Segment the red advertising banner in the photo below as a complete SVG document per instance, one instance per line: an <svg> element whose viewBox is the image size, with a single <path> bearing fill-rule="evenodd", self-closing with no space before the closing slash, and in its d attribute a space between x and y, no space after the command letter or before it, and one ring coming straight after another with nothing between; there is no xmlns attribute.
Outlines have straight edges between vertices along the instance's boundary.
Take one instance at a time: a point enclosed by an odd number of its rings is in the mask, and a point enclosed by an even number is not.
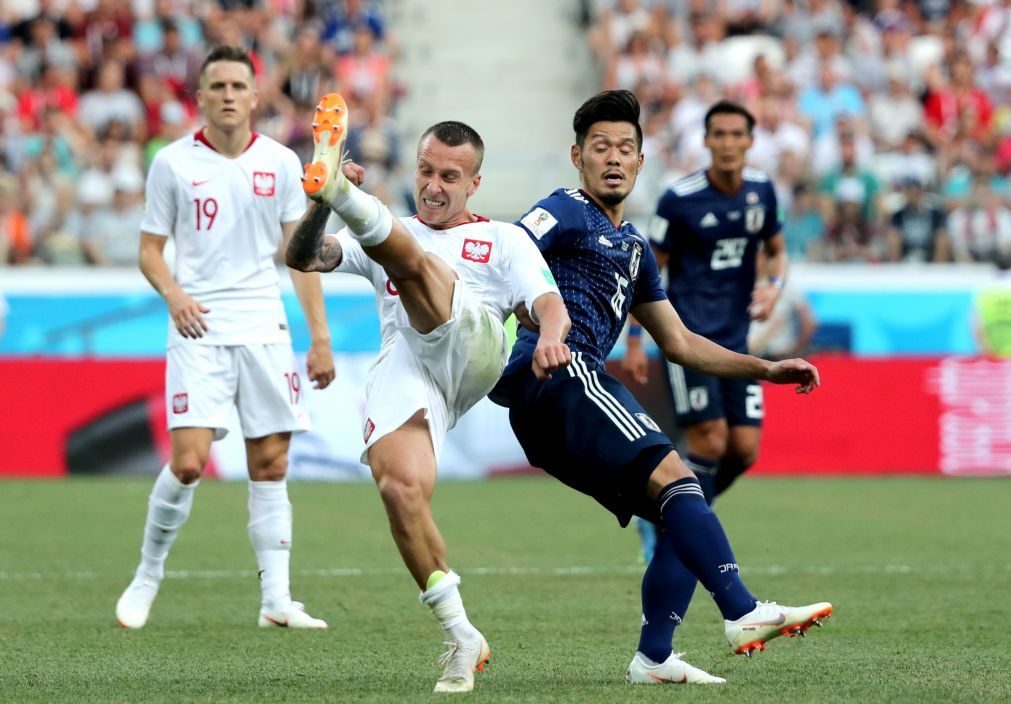
<svg viewBox="0 0 1011 704"><path fill-rule="evenodd" d="M755 474L890 474L1011 475L1011 361L973 358L942 358L866 359L826 356L816 359L824 385L810 396L797 396L790 387L765 386L765 428L759 462L751 471ZM0 359L0 385L3 411L0 420L0 476L53 476L110 471L131 471L132 464L150 471L167 455L163 389L164 363L159 360ZM648 387L632 387L662 428L670 428L670 406L658 367ZM497 446L482 458L479 447L469 448L467 462L476 464L474 476L491 473L509 457L522 457L522 451ZM511 437L504 414L482 416L482 436ZM337 398L319 404L314 413L331 414ZM316 419L319 428L334 428L335 424L322 417ZM364 384L364 377L346 377L345 381ZM502 424L502 428L485 427L490 423ZM345 388L340 398L350 398Z"/></svg>

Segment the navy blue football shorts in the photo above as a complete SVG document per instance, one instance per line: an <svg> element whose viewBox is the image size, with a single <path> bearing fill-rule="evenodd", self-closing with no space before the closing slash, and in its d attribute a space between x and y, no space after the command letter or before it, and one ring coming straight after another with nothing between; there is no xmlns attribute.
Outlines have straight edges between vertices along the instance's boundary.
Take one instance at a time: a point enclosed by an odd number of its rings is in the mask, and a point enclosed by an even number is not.
<svg viewBox="0 0 1011 704"><path fill-rule="evenodd" d="M538 382L529 369L514 373L502 380L491 397L497 402L510 407L511 426L532 465L543 469L567 485L595 499L613 513L624 527L635 514L659 523L660 517L654 502L647 495L647 479L664 458L674 449L670 440L627 389L606 371L592 366L578 353L574 353L572 365L555 373L551 379Z"/></svg>
<svg viewBox="0 0 1011 704"><path fill-rule="evenodd" d="M756 380L728 379L701 374L668 361L664 366L665 374L673 404L675 420L680 427L687 427L703 421L725 418L729 426L761 426L764 412L762 385Z"/></svg>

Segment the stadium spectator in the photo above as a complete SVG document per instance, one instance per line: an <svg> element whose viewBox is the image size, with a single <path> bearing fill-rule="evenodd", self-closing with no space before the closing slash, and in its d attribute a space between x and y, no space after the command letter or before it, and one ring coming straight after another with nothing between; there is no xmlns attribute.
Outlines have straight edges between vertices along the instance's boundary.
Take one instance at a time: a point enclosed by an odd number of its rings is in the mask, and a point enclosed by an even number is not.
<svg viewBox="0 0 1011 704"><path fill-rule="evenodd" d="M820 260L824 258L823 245L825 230L825 222L820 204L812 187L807 182L801 181L794 186L789 210L784 223L784 235L789 259L793 261Z"/></svg>
<svg viewBox="0 0 1011 704"><path fill-rule="evenodd" d="M764 321L753 321L748 332L748 350L750 354L770 360L779 360L802 356L810 352L810 345L818 326L817 320L805 295L796 283L788 281L782 290L769 318Z"/></svg>
<svg viewBox="0 0 1011 704"><path fill-rule="evenodd" d="M947 230L951 239L954 260L960 262L990 262L1006 269L1011 263L1011 211L1002 203L999 195L995 193L990 183L984 180L978 180L973 184L971 194L965 203L954 209L947 218Z"/></svg>
<svg viewBox="0 0 1011 704"><path fill-rule="evenodd" d="M854 131L848 130L840 133L838 139L840 158L838 167L826 174L822 180L819 189L822 195L824 217L830 225L834 223L841 202L858 203L860 207L860 219L871 224L879 213L880 183L873 173L859 164L857 156L857 145L858 137Z"/></svg>
<svg viewBox="0 0 1011 704"><path fill-rule="evenodd" d="M943 211L930 195L925 193L923 183L916 176L907 176L902 181L904 205L892 214L887 232L889 261L896 262L943 262L950 261L950 244L945 228L945 216Z"/></svg>
<svg viewBox="0 0 1011 704"><path fill-rule="evenodd" d="M100 266L136 266L138 257L138 234L144 215L144 179L138 168L130 166L118 166L112 175L113 194L110 205L97 209L89 221L87 229L81 232L80 244L88 264Z"/></svg>
<svg viewBox="0 0 1011 704"><path fill-rule="evenodd" d="M28 219L18 196L20 190L15 177L8 174L0 174L0 265L28 263L32 253L32 239Z"/></svg>
<svg viewBox="0 0 1011 704"><path fill-rule="evenodd" d="M114 61L106 61L100 66L95 88L82 95L79 106L79 119L96 135L103 131L111 121L124 123L131 138L143 138L146 132L145 113L144 107L138 95L125 87L125 70L122 64Z"/></svg>

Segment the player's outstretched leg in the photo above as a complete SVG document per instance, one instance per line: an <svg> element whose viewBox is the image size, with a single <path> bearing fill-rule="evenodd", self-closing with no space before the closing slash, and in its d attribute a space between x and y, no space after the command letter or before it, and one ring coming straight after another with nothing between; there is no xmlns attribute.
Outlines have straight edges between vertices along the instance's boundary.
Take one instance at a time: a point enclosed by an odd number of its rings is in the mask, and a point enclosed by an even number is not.
<svg viewBox="0 0 1011 704"><path fill-rule="evenodd" d="M679 558L698 578L713 597L726 622L726 633L735 653L744 654L763 649L765 642L785 632L796 635L805 632L818 619L830 615L832 606L825 601L805 607L781 607L772 602L758 602L741 580L738 565L720 521L708 506L698 480L682 463L675 452L671 452L650 476L650 490L656 492L655 499L665 525L660 537L671 542Z"/></svg>
<svg viewBox="0 0 1011 704"><path fill-rule="evenodd" d="M344 99L335 92L323 97L317 107L313 121L314 150L313 161L307 165L302 188L311 199L330 206L338 214L369 257L383 267L398 292L413 328L422 333L427 333L450 319L456 275L450 267L438 257L427 253L401 222L376 198L363 192L348 180L341 167L347 133L348 109Z"/></svg>
<svg viewBox="0 0 1011 704"><path fill-rule="evenodd" d="M130 584L118 599L116 606L117 621L123 628L140 629L146 624L153 603L164 575L164 564L171 546L191 511L195 489L198 483L183 484L172 472L169 465L165 465L156 480L149 498L141 552L141 561Z"/></svg>
<svg viewBox="0 0 1011 704"><path fill-rule="evenodd" d="M765 642L782 635L805 637L808 630L813 626L821 627L821 620L831 618L833 606L826 601L804 606L796 607L780 605L775 602L758 602L754 610L735 620L725 620L725 632L729 645L735 654L742 654L750 657L752 652L765 650Z"/></svg>
<svg viewBox="0 0 1011 704"><path fill-rule="evenodd" d="M676 627L681 623L685 615L697 582L696 578L679 560L670 541L661 540L643 578L642 587L642 627L639 645L626 674L627 682L636 684L683 683L724 683L724 679L713 676L685 662L681 653L674 653L671 647Z"/></svg>

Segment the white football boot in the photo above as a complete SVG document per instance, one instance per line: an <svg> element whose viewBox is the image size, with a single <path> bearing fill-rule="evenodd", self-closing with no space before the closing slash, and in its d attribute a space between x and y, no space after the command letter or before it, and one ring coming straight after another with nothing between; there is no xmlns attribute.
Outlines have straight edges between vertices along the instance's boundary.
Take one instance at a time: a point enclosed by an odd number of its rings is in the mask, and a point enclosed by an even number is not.
<svg viewBox="0 0 1011 704"><path fill-rule="evenodd" d="M341 170L345 155L345 143L348 131L348 108L342 96L336 93L331 93L322 97L316 108L312 125L314 144L314 152L311 163L306 165L302 182L304 191L309 198L321 203L331 203L336 192L346 179Z"/></svg>
<svg viewBox="0 0 1011 704"><path fill-rule="evenodd" d="M663 663L654 663L646 658L642 653L636 652L627 670L626 681L633 684L660 684L664 683L679 684L691 683L704 684L721 684L727 682L723 678L711 675L700 669L693 666L682 660L683 653L672 653Z"/></svg>
<svg viewBox="0 0 1011 704"><path fill-rule="evenodd" d="M116 618L122 628L139 629L143 627L148 619L151 607L159 589L160 581L148 575L137 574L120 597L116 605Z"/></svg>
<svg viewBox="0 0 1011 704"><path fill-rule="evenodd" d="M455 641L447 641L448 650L439 658L438 664L444 668L442 676L435 685L434 692L442 693L468 692L473 690L475 671L484 669L490 658L490 649L483 635L475 629L474 637L463 642Z"/></svg>
<svg viewBox="0 0 1011 704"><path fill-rule="evenodd" d="M780 605L775 602L759 602L753 610L735 621L725 620L725 633L729 644L735 654L743 654L750 657L753 651L763 651L765 642L782 635L791 637L806 636L807 630L813 626L821 627L821 620L831 617L833 606L826 601L804 606L794 607Z"/></svg>
<svg viewBox="0 0 1011 704"><path fill-rule="evenodd" d="M275 627L309 629L325 629L329 627L325 621L311 616L305 610L304 604L292 600L288 605L277 609L265 607L261 608L258 621L259 626L265 628Z"/></svg>

